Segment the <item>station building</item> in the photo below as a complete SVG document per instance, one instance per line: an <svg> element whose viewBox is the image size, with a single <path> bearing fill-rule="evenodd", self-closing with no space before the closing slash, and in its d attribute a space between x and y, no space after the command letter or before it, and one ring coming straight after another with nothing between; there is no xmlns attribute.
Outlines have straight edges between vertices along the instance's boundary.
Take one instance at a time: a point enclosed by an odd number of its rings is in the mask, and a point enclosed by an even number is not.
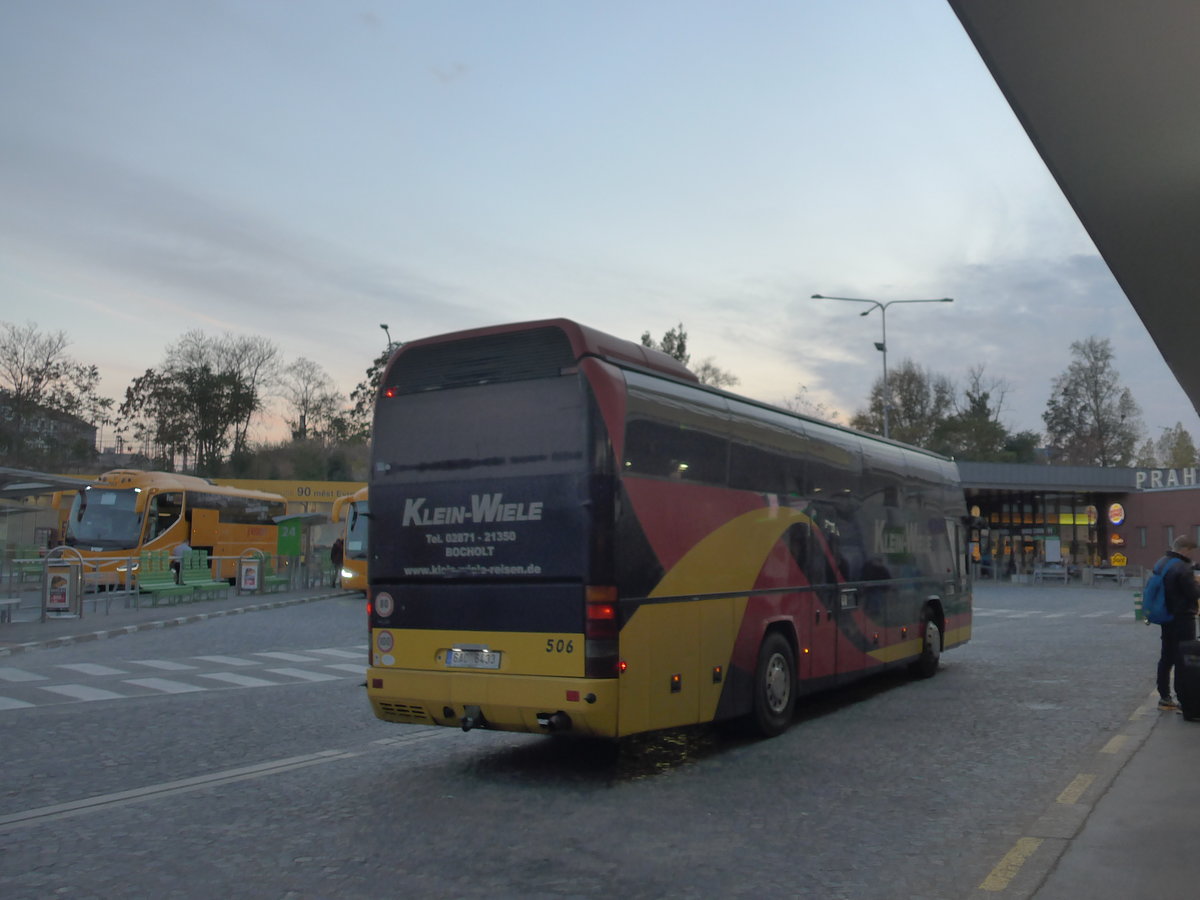
<svg viewBox="0 0 1200 900"><path fill-rule="evenodd" d="M1176 537L1185 533L1200 541L1200 468L1165 469L1115 468L958 462L968 509L974 518L971 534L972 552L984 576L1022 579L1033 575L1041 565L1060 562L1084 578L1090 570L1115 568L1137 578L1156 561Z"/></svg>

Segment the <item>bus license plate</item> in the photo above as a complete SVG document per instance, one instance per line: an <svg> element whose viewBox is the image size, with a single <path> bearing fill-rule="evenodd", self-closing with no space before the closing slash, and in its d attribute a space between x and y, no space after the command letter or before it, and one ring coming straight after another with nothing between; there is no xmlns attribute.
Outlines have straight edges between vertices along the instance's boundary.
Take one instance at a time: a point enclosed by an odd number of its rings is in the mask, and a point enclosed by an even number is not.
<svg viewBox="0 0 1200 900"><path fill-rule="evenodd" d="M497 651L466 649L452 649L447 653L446 667L481 669L500 669L501 652Z"/></svg>

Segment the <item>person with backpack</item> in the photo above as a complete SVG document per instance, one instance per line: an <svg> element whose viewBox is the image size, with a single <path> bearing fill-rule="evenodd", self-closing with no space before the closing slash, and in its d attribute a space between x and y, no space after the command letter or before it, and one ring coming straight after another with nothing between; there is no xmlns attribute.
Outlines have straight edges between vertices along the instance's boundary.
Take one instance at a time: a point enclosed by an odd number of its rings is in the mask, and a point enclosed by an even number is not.
<svg viewBox="0 0 1200 900"><path fill-rule="evenodd" d="M1159 710L1179 710L1178 698L1180 685L1180 643L1196 638L1196 620L1200 590L1193 571L1194 558L1198 545L1194 537L1180 536L1173 541L1171 549L1156 563L1154 570L1161 573L1167 609L1172 619L1161 624L1161 653L1157 668L1157 687L1160 699L1158 705ZM1171 692L1172 671L1174 675L1175 698Z"/></svg>

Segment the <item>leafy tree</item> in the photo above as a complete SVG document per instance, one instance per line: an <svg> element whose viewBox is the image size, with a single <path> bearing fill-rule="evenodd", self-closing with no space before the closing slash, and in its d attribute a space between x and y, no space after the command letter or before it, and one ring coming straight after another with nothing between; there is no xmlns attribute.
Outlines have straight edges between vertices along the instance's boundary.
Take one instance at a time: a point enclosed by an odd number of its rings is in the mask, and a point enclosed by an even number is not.
<svg viewBox="0 0 1200 900"><path fill-rule="evenodd" d="M173 469L175 456L182 455L186 466L188 443L187 428L183 411L177 402L171 378L165 373L148 368L143 374L134 379L126 390L125 398L119 409L122 422L121 432L131 432L131 438L141 446L141 453L158 468Z"/></svg>
<svg viewBox="0 0 1200 900"><path fill-rule="evenodd" d="M369 439L376 398L379 390L383 372L393 353L403 346L403 342L389 340L387 348L374 359L365 373L367 378L358 384L350 394L352 406L343 417L332 423L335 433L344 433L347 439L362 441Z"/></svg>
<svg viewBox="0 0 1200 900"><path fill-rule="evenodd" d="M1155 456L1163 468L1186 468L1196 465L1197 459L1197 448L1190 434L1184 428L1181 422L1177 422L1174 427L1165 429L1155 445Z"/></svg>
<svg viewBox="0 0 1200 900"><path fill-rule="evenodd" d="M248 445L248 433L254 415L264 409L264 392L276 381L275 369L279 356L278 349L270 340L261 336L238 336L227 334L221 337L212 337L194 329L186 333L177 345L169 351L167 368L177 371L207 367L216 373L236 379L247 393L245 405L237 410L237 418L230 423L233 454L245 453Z"/></svg>
<svg viewBox="0 0 1200 900"><path fill-rule="evenodd" d="M660 350L687 366L690 360L690 355L687 350L687 334L683 324L679 323L676 327L671 329L665 333L661 341L657 342L653 340L649 331L643 333L640 340L642 346Z"/></svg>
<svg viewBox="0 0 1200 900"><path fill-rule="evenodd" d="M934 427L933 438L927 448L960 459L979 461L1001 461L1006 455L1004 447L1010 436L1000 420L1008 385L1000 379L985 383L983 366L977 366L968 371L968 382L961 401L955 399L953 412Z"/></svg>
<svg viewBox="0 0 1200 900"><path fill-rule="evenodd" d="M132 424L135 437L149 447L153 457L163 468L172 468L176 455L182 459L182 468L189 469L189 456L197 473L207 475L219 474L224 453L231 445L235 423L242 420L253 401L251 388L234 372L217 372L207 365L195 365L184 368L167 371L148 370L130 385L120 411Z"/></svg>
<svg viewBox="0 0 1200 900"><path fill-rule="evenodd" d="M1055 460L1067 464L1089 466L1126 466L1133 460L1141 427L1141 412L1129 389L1121 387L1119 374L1114 367L1114 354L1109 339L1090 338L1070 344L1073 357L1066 371L1054 378L1050 397L1042 417L1046 427L1048 444Z"/></svg>
<svg viewBox="0 0 1200 900"><path fill-rule="evenodd" d="M109 423L113 401L98 395L99 373L97 367L78 363L66 353L68 341L63 331L43 332L32 321L21 326L0 321L0 392L6 412L6 420L0 427L0 448L13 462L29 462L29 424L45 410L67 413L97 427ZM53 454L57 462L77 454L61 451ZM88 456L95 448L75 448Z"/></svg>
<svg viewBox="0 0 1200 900"><path fill-rule="evenodd" d="M1008 435L997 462L1027 463L1034 463L1041 440L1040 433L1026 430Z"/></svg>
<svg viewBox="0 0 1200 900"><path fill-rule="evenodd" d="M132 382L120 409L124 425L163 468L173 468L177 457L185 470L192 467L200 474L219 475L226 452L232 449L235 470L243 470L249 449L246 436L249 423L263 405L262 392L271 375L269 367L276 355L271 343L255 338L211 338L196 330L185 334L178 344L167 349L167 361L159 369L150 369Z"/></svg>
<svg viewBox="0 0 1200 900"><path fill-rule="evenodd" d="M937 375L919 367L909 358L888 372L888 384L890 397L889 420L890 437L916 446L929 447L934 443L939 427L952 411L955 392L953 383L945 376ZM882 375L873 385L867 410L858 411L850 421L851 427L882 435L884 396Z"/></svg>
<svg viewBox="0 0 1200 900"><path fill-rule="evenodd" d="M1139 446L1135 456L1134 465L1141 468L1157 468L1159 465L1157 459L1157 452L1154 441L1147 437Z"/></svg>
<svg viewBox="0 0 1200 900"><path fill-rule="evenodd" d="M661 341L655 342L649 331L643 332L640 341L641 345L650 348L660 350L688 367L690 360L690 355L687 349L687 332L681 322L663 335ZM706 357L693 371L700 383L717 387L733 387L740 383L740 379L732 373L717 366L713 357Z"/></svg>

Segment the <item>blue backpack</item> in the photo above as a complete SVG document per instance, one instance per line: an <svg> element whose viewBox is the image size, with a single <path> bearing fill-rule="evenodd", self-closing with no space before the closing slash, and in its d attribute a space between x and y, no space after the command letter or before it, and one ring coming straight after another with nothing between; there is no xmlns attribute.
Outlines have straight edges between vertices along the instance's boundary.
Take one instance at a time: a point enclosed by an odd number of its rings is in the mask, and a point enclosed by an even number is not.
<svg viewBox="0 0 1200 900"><path fill-rule="evenodd" d="M1157 563L1147 581L1142 593L1142 609L1147 622L1161 625L1173 621L1173 616L1168 610L1166 600L1164 581L1165 573L1175 561L1164 559ZM1167 565L1163 566L1164 561Z"/></svg>

